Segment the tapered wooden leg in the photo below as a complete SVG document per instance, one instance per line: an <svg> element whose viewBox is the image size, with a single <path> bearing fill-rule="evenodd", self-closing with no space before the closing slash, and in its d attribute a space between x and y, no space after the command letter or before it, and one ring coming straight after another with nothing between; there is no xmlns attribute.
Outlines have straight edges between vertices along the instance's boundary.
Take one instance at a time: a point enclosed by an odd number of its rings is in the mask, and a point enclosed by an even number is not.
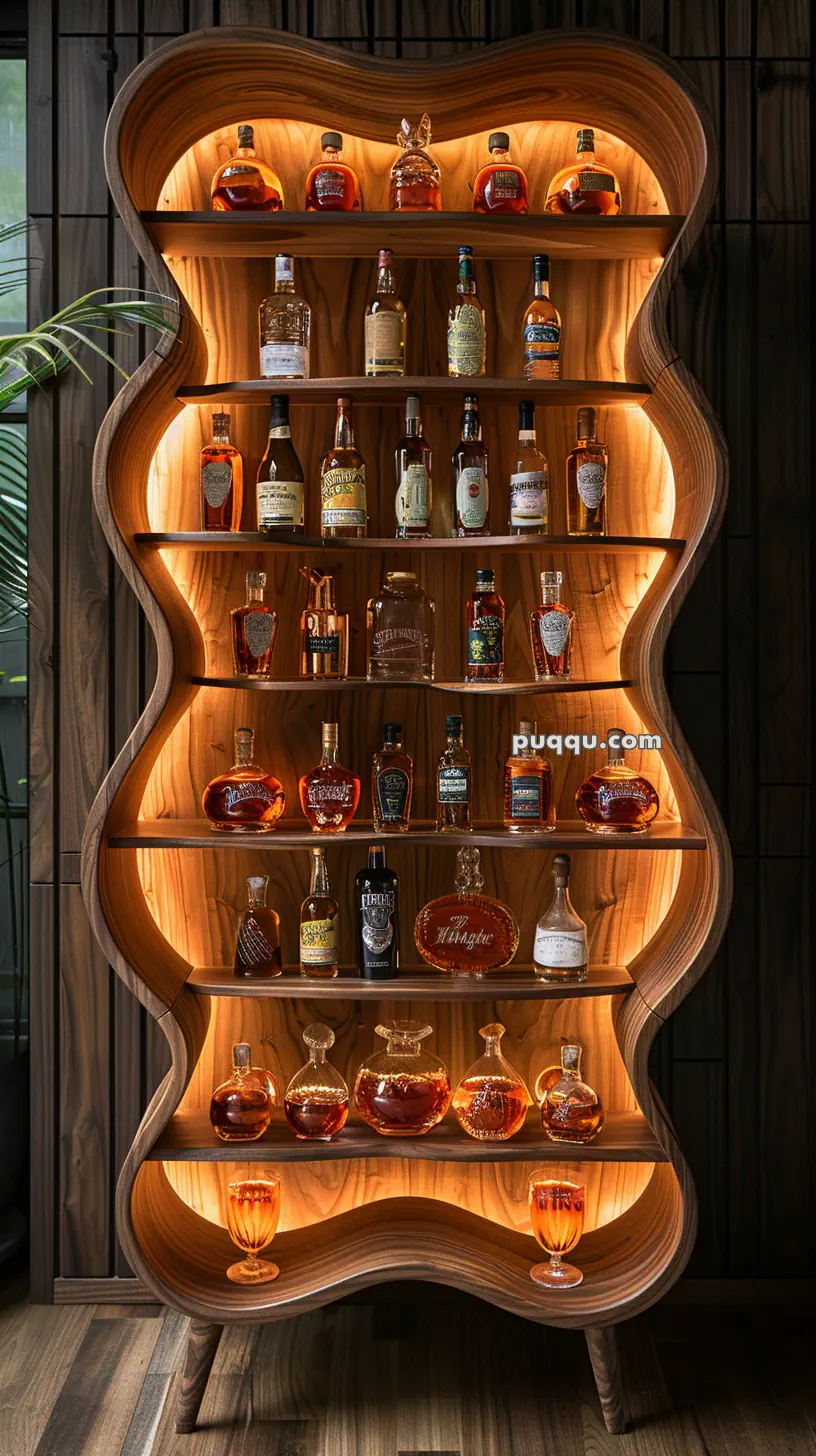
<svg viewBox="0 0 816 1456"><path fill-rule="evenodd" d="M183 1372L176 1403L176 1432L182 1434L192 1432L195 1428L198 1415L224 1326L192 1320L188 1334Z"/></svg>
<svg viewBox="0 0 816 1456"><path fill-rule="evenodd" d="M586 1329L585 1336L606 1428L611 1434L622 1434L625 1429L625 1420L617 1332L614 1326Z"/></svg>

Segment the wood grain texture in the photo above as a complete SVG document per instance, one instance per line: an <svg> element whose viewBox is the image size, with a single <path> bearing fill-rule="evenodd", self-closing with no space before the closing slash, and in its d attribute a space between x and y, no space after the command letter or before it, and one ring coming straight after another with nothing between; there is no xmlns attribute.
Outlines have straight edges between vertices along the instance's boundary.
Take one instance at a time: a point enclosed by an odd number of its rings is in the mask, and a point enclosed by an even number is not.
<svg viewBox="0 0 816 1456"><path fill-rule="evenodd" d="M176 1399L176 1432L185 1435L195 1429L198 1414L212 1366L223 1331L223 1325L192 1320L188 1332L183 1371Z"/></svg>
<svg viewBox="0 0 816 1456"><path fill-rule="evenodd" d="M600 1327L587 1330L585 1335L606 1428L611 1434L622 1434L626 1428L617 1335L615 1327Z"/></svg>
<svg viewBox="0 0 816 1456"><path fill-rule="evenodd" d="M300 974L298 967L286 967L282 976L256 981L236 976L231 966L194 967L186 983L187 990L199 995L277 997L313 1000L483 1000L487 988L497 1001L510 1000L554 999L623 993L631 989L631 978L624 966L590 966L586 980L568 987L536 979L531 965L524 968L514 962L512 969L491 973L488 980L443 974L425 966L401 966L399 975L392 981L369 981L357 974L355 967L343 967L335 980L321 981Z"/></svg>

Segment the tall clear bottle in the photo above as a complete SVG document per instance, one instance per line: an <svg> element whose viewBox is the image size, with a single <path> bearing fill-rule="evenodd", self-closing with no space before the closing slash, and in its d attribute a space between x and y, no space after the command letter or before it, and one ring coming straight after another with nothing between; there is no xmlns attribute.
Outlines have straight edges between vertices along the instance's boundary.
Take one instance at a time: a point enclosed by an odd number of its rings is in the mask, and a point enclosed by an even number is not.
<svg viewBox="0 0 816 1456"><path fill-rule="evenodd" d="M576 914L569 895L570 856L560 853L555 856L553 867L554 892L552 900L536 926L533 956L535 976L542 981L570 984L583 982L588 976L588 940L586 923Z"/></svg>
<svg viewBox="0 0 816 1456"><path fill-rule="evenodd" d="M482 440L482 431L476 395L465 395L460 442L454 452L452 460L453 482L453 523L451 533L452 537L486 536L490 534L489 452Z"/></svg>
<svg viewBox="0 0 816 1456"><path fill-rule="evenodd" d="M485 311L477 295L472 248L468 246L459 247L459 273L456 290L456 300L449 312L447 338L448 372L451 377L477 377L485 374L486 345Z"/></svg>
<svg viewBox="0 0 816 1456"><path fill-rule="evenodd" d="M525 379L559 379L561 371L561 345L562 339L560 315L551 300L549 290L550 260L548 255L535 255L534 260L534 295L525 312L523 327L523 352L524 356L523 373Z"/></svg>
<svg viewBox="0 0 816 1456"><path fill-rule="evenodd" d="M348 677L349 627L348 614L339 612L336 606L333 576L313 567L299 569L308 584L308 602L300 617L300 676L307 680L330 679L342 679Z"/></svg>
<svg viewBox="0 0 816 1456"><path fill-rule="evenodd" d="M420 398L414 394L406 397L404 433L395 450L395 462L397 486L395 508L397 526L396 537L421 539L431 536L430 521L432 509L432 450L424 436L420 408Z"/></svg>
<svg viewBox="0 0 816 1456"><path fill-rule="evenodd" d="M338 397L334 443L321 461L321 535L325 538L364 538L367 534L366 468L362 455L355 445L351 399L345 397Z"/></svg>
<svg viewBox="0 0 816 1456"><path fill-rule="evenodd" d="M367 677L369 681L432 681L434 673L435 608L433 600L427 597L412 571L386 571L380 593L368 601L366 609L367 649Z"/></svg>
<svg viewBox="0 0 816 1456"><path fill-rule="evenodd" d="M471 830L471 756L463 742L463 719L457 715L449 715L446 719L446 743L437 765L436 784L437 809L436 814L436 828L438 832L462 832Z"/></svg>
<svg viewBox="0 0 816 1456"><path fill-rule="evenodd" d="M393 252L388 248L379 250L377 279L374 296L367 305L364 323L365 372L367 377L384 376L401 376L405 374L407 315L406 307L397 296L395 279L392 266Z"/></svg>
<svg viewBox="0 0 816 1456"><path fill-rule="evenodd" d="M549 468L546 456L538 449L536 438L534 400L521 400L518 407L518 438L515 469L511 475L508 508L508 534L519 536L548 534L550 527L550 495Z"/></svg>
<svg viewBox="0 0 816 1456"><path fill-rule="evenodd" d="M300 970L302 975L320 979L334 979L339 973L339 904L331 894L324 847L316 847L311 850L311 871L309 895L302 901L300 919Z"/></svg>
<svg viewBox="0 0 816 1456"><path fill-rule="evenodd" d="M310 307L304 298L295 291L293 257L279 253L275 259L275 279L274 292L261 303L259 313L260 363L262 377L273 379L308 379L310 366Z"/></svg>

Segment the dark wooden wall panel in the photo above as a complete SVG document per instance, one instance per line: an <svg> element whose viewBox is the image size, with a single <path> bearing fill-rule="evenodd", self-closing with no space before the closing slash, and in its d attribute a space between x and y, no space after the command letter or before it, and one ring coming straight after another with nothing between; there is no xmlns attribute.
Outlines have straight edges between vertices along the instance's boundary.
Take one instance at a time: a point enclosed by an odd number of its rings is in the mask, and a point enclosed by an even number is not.
<svg viewBox="0 0 816 1456"><path fill-rule="evenodd" d="M657 1039L652 1070L688 1153L700 1196L700 1235L689 1272L704 1278L798 1277L813 1273L813 1215L806 1174L812 1156L809 971L809 718L807 645L810 509L808 266L810 235L809 5L798 0L413 0L38 0L29 7L29 205L34 216L32 310L36 318L86 286L144 283L143 271L109 206L102 164L102 136L110 100L141 58L178 33L215 24L273 26L396 57L439 55L547 27L592 26L631 35L666 49L699 88L713 112L722 151L722 178L710 222L673 293L669 325L680 350L722 416L730 449L732 484L724 529L675 626L666 663L679 720L726 815L735 855L736 913L715 965ZM97 425L119 382L113 370L93 364L94 387L75 380L31 398L31 552L32 1022L32 1258L35 1298L48 1298L54 1276L91 1277L127 1273L109 1218L116 1172L142 1110L168 1066L164 1037L102 963L81 913L77 853L90 797L146 700L155 675L155 651L140 610L108 558L91 509L89 463ZM138 361L143 340L122 340L115 355L127 371Z"/></svg>

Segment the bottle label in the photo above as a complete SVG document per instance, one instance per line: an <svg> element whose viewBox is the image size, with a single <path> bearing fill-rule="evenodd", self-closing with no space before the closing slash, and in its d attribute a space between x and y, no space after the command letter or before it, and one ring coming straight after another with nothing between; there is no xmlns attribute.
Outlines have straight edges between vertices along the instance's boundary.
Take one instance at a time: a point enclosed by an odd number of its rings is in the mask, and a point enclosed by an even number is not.
<svg viewBox="0 0 816 1456"><path fill-rule="evenodd" d="M530 324L524 327L523 340L525 346L542 344L555 345L555 350L548 350L549 357L556 355L560 344L561 332L559 325L553 322Z"/></svg>
<svg viewBox="0 0 816 1456"><path fill-rule="evenodd" d="M327 635L323 636L307 634L305 643L307 655L318 654L331 656L333 660L332 666L335 667L339 658L339 635Z"/></svg>
<svg viewBox="0 0 816 1456"><path fill-rule="evenodd" d="M408 774L403 769L390 768L379 771L376 781L376 789L379 814L383 822L395 823L404 821L410 785Z"/></svg>
<svg viewBox="0 0 816 1456"><path fill-rule="evenodd" d="M599 505L603 497L605 486L606 466L601 462L586 462L579 466L576 473L576 481L578 493L588 510L595 510Z"/></svg>
<svg viewBox="0 0 816 1456"><path fill-rule="evenodd" d="M468 666L491 664L501 664L503 660L503 645L504 623L498 615L483 615L468 632Z"/></svg>
<svg viewBox="0 0 816 1456"><path fill-rule="evenodd" d="M275 801L273 793L263 780L243 780L227 786L224 796L224 810L229 813L239 805L250 800L255 801L262 805L271 806Z"/></svg>
<svg viewBox="0 0 816 1456"><path fill-rule="evenodd" d="M486 343L485 328L482 310L470 302L455 305L451 313L447 336L447 345L449 373L453 375L479 375L484 372Z"/></svg>
<svg viewBox="0 0 816 1456"><path fill-rule="evenodd" d="M256 658L262 658L269 648L273 633L276 619L271 611L255 611L248 614L244 619L244 634L249 653Z"/></svg>
<svg viewBox="0 0 816 1456"><path fill-rule="evenodd" d="M446 804L467 804L470 796L470 769L465 766L446 766L438 769L437 780L437 798L439 803Z"/></svg>
<svg viewBox="0 0 816 1456"><path fill-rule="evenodd" d="M498 170L493 174L491 186L492 196L495 200L504 199L516 200L521 195L521 179L518 173L512 170L503 170Z"/></svg>
<svg viewBox="0 0 816 1456"><path fill-rule="evenodd" d="M236 946L236 965L251 967L279 963L280 959L279 947L271 944L253 915L247 914L240 924Z"/></svg>
<svg viewBox="0 0 816 1456"><path fill-rule="evenodd" d="M614 801L621 800L631 800L638 804L649 805L649 795L642 781L634 779L619 783L599 786L597 790L597 803L600 810L604 814L609 811Z"/></svg>
<svg viewBox="0 0 816 1456"><path fill-rule="evenodd" d="M510 475L510 526L546 526L549 484L548 474L543 472L521 472Z"/></svg>
<svg viewBox="0 0 816 1456"><path fill-rule="evenodd" d="M272 342L262 344L260 351L261 375L265 378L308 378L308 348L304 345L288 342Z"/></svg>
<svg viewBox="0 0 816 1456"><path fill-rule="evenodd" d="M424 464L410 464L403 469L396 497L396 512L397 522L400 527L409 526L425 527L428 521L429 509L428 510L429 485L427 471Z"/></svg>
<svg viewBox="0 0 816 1456"><path fill-rule="evenodd" d="M336 923L330 919L305 921L301 924L300 939L300 958L303 965L325 966L336 963L338 956Z"/></svg>
<svg viewBox="0 0 816 1456"><path fill-rule="evenodd" d="M539 620L539 628L541 640L545 650L550 657L557 658L563 654L568 640L571 624L569 612L552 610L543 613Z"/></svg>
<svg viewBox="0 0 816 1456"><path fill-rule="evenodd" d="M269 438L274 439L287 439L291 438L291 427L287 424L283 425L271 426L269 430Z"/></svg>
<svg viewBox="0 0 816 1456"><path fill-rule="evenodd" d="M511 778L510 811L512 819L525 819L540 820L542 811L542 779L540 775L521 775Z"/></svg>
<svg viewBox="0 0 816 1456"><path fill-rule="evenodd" d="M598 171L578 171L578 180L581 191L602 191L617 192L614 176Z"/></svg>
<svg viewBox="0 0 816 1456"><path fill-rule="evenodd" d="M369 656L371 662L398 662L414 663L420 668L431 655L429 639L426 633L419 628L401 626L381 628L372 633Z"/></svg>
<svg viewBox="0 0 816 1456"><path fill-rule="evenodd" d="M383 892L363 892L360 897L361 935L365 949L373 956L382 956L394 940L394 917L396 902L396 893L392 890Z"/></svg>
<svg viewBox="0 0 816 1456"><path fill-rule="evenodd" d="M402 341L402 316L394 311L382 310L366 316L364 325L366 361L367 368L402 372L404 368L404 359Z"/></svg>
<svg viewBox="0 0 816 1456"><path fill-rule="evenodd" d="M456 485L456 504L458 516L462 526L469 529L478 529L484 526L487 517L488 501L488 484L483 468L467 466L461 469Z"/></svg>
<svg viewBox="0 0 816 1456"><path fill-rule="evenodd" d="M538 926L535 933L533 957L536 964L546 967L569 969L582 967L587 964L588 956L586 930L558 930Z"/></svg>
<svg viewBox="0 0 816 1456"><path fill-rule="evenodd" d="M204 465L201 473L202 487L205 500L207 504L214 508L221 507L226 499L232 486L232 467L229 461L222 462L209 462Z"/></svg>
<svg viewBox="0 0 816 1456"><path fill-rule="evenodd" d="M257 517L259 530L290 526L304 526L304 487L302 481L284 481L276 479L259 481L257 487Z"/></svg>
<svg viewBox="0 0 816 1456"><path fill-rule="evenodd" d="M345 185L343 175L332 168L321 168L315 175L313 183L316 195L321 199L340 198L344 196Z"/></svg>
<svg viewBox="0 0 816 1456"><path fill-rule="evenodd" d="M324 472L321 482L322 510L322 526L366 526L366 499L365 466L356 467L335 467Z"/></svg>

